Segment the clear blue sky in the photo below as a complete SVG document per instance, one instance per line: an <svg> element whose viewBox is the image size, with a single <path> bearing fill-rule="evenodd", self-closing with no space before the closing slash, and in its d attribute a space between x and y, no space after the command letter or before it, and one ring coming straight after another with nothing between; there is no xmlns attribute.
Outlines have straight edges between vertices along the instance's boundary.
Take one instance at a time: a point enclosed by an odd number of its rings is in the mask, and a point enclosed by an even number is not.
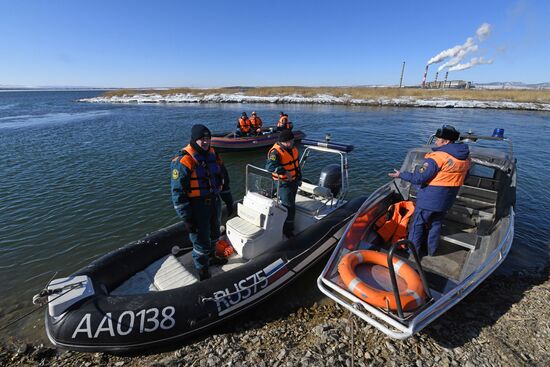
<svg viewBox="0 0 550 367"><path fill-rule="evenodd" d="M450 78L484 82L499 81L550 82L550 1L541 0L497 1L468 0L457 2L435 1L286 1L235 1L154 1L0 0L0 85L130 87L170 87L183 86L206 87L241 85L256 86L281 85L343 85L398 84L402 63L406 61L404 84L420 84L427 61L445 49L464 43L468 37L474 37L477 28L485 22L491 25L492 33L484 42L477 41L479 51L465 58L464 63L474 56L495 60L492 65L479 65L467 70L451 73ZM437 65L430 67L429 80L433 79Z"/></svg>

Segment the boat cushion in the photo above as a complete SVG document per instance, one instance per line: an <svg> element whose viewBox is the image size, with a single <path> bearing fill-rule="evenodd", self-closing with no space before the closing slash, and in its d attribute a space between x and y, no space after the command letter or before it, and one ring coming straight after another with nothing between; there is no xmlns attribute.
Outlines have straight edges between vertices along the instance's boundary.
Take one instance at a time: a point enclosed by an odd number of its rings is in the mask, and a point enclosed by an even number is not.
<svg viewBox="0 0 550 367"><path fill-rule="evenodd" d="M258 211L250 207L244 205L238 202L237 210L238 216L244 219L257 227L263 228L266 216Z"/></svg>
<svg viewBox="0 0 550 367"><path fill-rule="evenodd" d="M333 197L331 190L327 187L319 186L309 183L302 181L299 187L300 190L313 195L318 196L329 199Z"/></svg>
<svg viewBox="0 0 550 367"><path fill-rule="evenodd" d="M172 255L168 255L154 262L142 271L138 272L111 293L113 295L121 295L147 293L153 291L160 291L172 289L185 286L196 282L196 276L190 272Z"/></svg>
<svg viewBox="0 0 550 367"><path fill-rule="evenodd" d="M249 239L254 238L258 236L263 232L262 228L254 224L249 221L238 216L231 219L227 223L227 230L230 231L235 230L241 237Z"/></svg>
<svg viewBox="0 0 550 367"><path fill-rule="evenodd" d="M144 270L153 279L153 283L158 290L166 290L176 288L187 285L185 279L188 275L194 278L194 275L187 271L174 255L168 255L152 264Z"/></svg>

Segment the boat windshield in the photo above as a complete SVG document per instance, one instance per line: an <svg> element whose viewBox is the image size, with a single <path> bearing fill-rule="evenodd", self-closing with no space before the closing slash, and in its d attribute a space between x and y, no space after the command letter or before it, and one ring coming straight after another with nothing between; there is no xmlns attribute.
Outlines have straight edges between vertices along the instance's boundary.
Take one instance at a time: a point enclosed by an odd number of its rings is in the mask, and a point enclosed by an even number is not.
<svg viewBox="0 0 550 367"><path fill-rule="evenodd" d="M248 164L246 168L246 192L254 192L259 194L265 197L272 198L276 197L277 189L276 184L278 183L272 179L270 172L264 169Z"/></svg>

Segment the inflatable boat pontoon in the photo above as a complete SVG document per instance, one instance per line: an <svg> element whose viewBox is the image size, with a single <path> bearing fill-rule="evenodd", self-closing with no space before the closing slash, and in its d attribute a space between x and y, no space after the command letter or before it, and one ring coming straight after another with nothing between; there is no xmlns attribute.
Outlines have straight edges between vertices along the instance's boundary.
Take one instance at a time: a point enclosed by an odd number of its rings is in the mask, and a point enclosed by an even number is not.
<svg viewBox="0 0 550 367"><path fill-rule="evenodd" d="M280 132L271 128L263 130L261 135L256 135L241 137L236 136L234 132L224 133L215 133L212 135L211 144L217 151L244 151L270 147L279 140ZM306 134L301 131L297 130L292 132L295 136L294 140L298 142L305 138Z"/></svg>
<svg viewBox="0 0 550 367"><path fill-rule="evenodd" d="M53 344L62 348L84 351L132 351L159 346L186 338L213 327L254 306L288 284L333 249L338 242L347 223L351 220L365 198L347 201L345 197L348 189L348 171L347 154L354 147L335 144L309 141L299 162L303 169L310 154L327 154L339 157L339 164L325 166L321 173L320 185L303 182L296 198L295 238L283 238L282 229L287 211L280 203L270 173L260 168L247 165L246 196L237 205L237 215L226 221L224 239L232 244L236 252L224 266L211 268L212 278L199 282L191 259L191 244L181 224L174 224L106 255L68 277L51 281L41 296L49 302L45 317L47 335Z"/></svg>

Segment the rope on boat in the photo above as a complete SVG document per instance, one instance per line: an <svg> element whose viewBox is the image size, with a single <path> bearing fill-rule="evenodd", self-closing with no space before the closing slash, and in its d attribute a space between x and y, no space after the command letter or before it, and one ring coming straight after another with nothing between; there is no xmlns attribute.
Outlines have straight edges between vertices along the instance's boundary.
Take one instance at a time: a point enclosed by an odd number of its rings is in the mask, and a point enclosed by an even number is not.
<svg viewBox="0 0 550 367"><path fill-rule="evenodd" d="M72 290L82 286L84 282L79 282L68 286L49 290L45 288L39 293L33 296L33 304L38 305L38 306L14 320L5 325L0 327L0 331L5 329L27 317L37 311L43 308L50 303L56 300ZM46 297L55 294L60 294L51 300L45 302L41 301ZM57 271L54 275L55 278Z"/></svg>

